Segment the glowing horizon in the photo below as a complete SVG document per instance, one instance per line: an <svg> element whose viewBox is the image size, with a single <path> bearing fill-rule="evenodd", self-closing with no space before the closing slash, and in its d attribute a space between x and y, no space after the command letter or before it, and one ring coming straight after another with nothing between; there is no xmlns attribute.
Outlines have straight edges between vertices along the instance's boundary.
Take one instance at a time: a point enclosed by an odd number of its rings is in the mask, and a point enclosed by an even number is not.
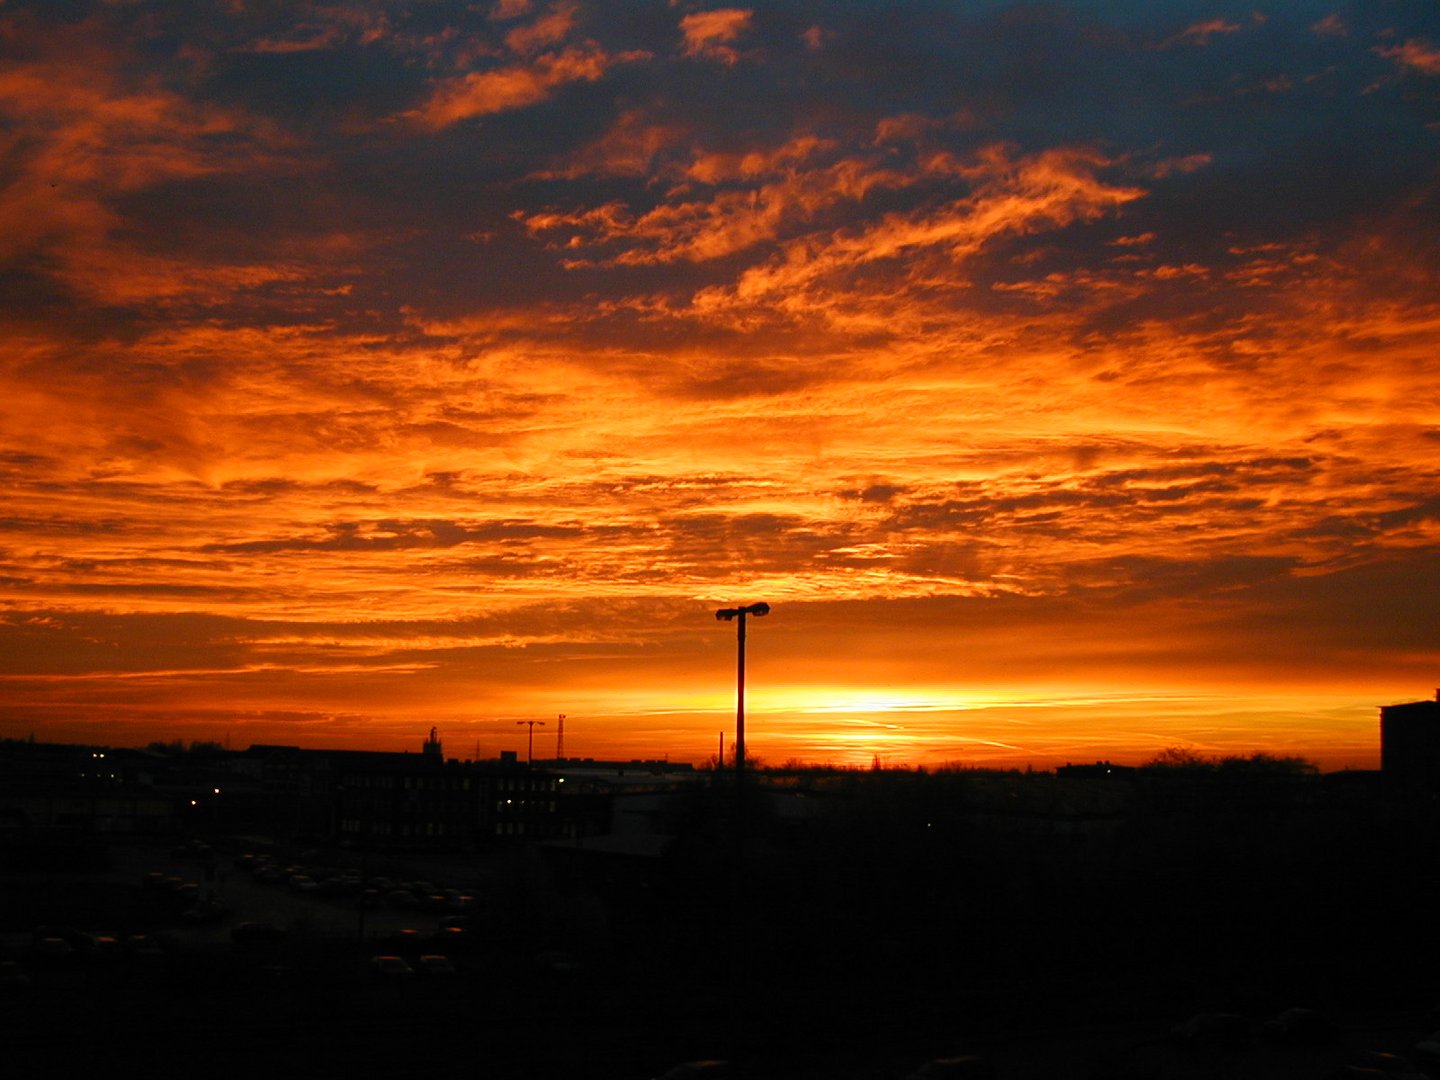
<svg viewBox="0 0 1440 1080"><path fill-rule="evenodd" d="M1430 697L1440 677L1440 258L1440 19L1418 0L1362 11L1303 0L1224 14L1194 1L1134 7L845 3L718 7L697 3L362 1L341 7L10 2L0 14L0 448L0 735L117 743L178 738L407 748L433 725L474 746L515 719L570 715L586 756L705 758L733 705L733 630L713 621L715 607L764 599L776 609L753 633L753 750L768 760L1054 763L1069 755L1134 760L1173 745L1374 765L1379 704Z"/></svg>

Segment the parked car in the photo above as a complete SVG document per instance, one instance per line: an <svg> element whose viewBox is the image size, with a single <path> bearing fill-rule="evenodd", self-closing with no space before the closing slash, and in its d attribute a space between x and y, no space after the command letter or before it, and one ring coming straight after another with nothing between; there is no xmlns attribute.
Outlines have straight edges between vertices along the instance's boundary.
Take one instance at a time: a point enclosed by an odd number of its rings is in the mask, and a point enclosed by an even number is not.
<svg viewBox="0 0 1440 1080"><path fill-rule="evenodd" d="M1238 1014L1223 1012L1202 1012L1194 1014L1182 1022L1171 1027L1169 1034L1171 1040L1180 1043L1222 1043L1238 1041L1250 1036L1250 1027L1247 1021Z"/></svg>
<svg viewBox="0 0 1440 1080"><path fill-rule="evenodd" d="M959 1055L959 1056L936 1058L925 1062L911 1072L907 1080L992 1080L996 1075L993 1063L986 1059L977 1055Z"/></svg>
<svg viewBox="0 0 1440 1080"><path fill-rule="evenodd" d="M56 936L37 937L29 954L36 964L46 966L59 966L71 964L77 960L77 951L65 938Z"/></svg>
<svg viewBox="0 0 1440 1080"><path fill-rule="evenodd" d="M1261 1032L1265 1037L1287 1042L1313 1044L1327 1041L1334 1037L1336 1032L1333 1024L1319 1012L1308 1008L1295 1007L1284 1010L1261 1025Z"/></svg>
<svg viewBox="0 0 1440 1080"><path fill-rule="evenodd" d="M455 966L447 956L435 954L426 954L419 957L415 970L422 976L439 979L454 978L457 974Z"/></svg>
<svg viewBox="0 0 1440 1080"><path fill-rule="evenodd" d="M1336 1073L1336 1080L1360 1080L1367 1077L1373 1079L1381 1077L1385 1080L1429 1080L1427 1074L1408 1059L1400 1055L1379 1051L1365 1051L1358 1055L1355 1060Z"/></svg>
<svg viewBox="0 0 1440 1080"><path fill-rule="evenodd" d="M478 939L473 931L465 928L440 926L430 937L430 941L435 948L446 953L454 953L463 952L472 948L478 944Z"/></svg>
<svg viewBox="0 0 1440 1080"><path fill-rule="evenodd" d="M119 939L109 934L88 933L81 936L77 951L87 963L96 964L118 963L122 958L123 952Z"/></svg>
<svg viewBox="0 0 1440 1080"><path fill-rule="evenodd" d="M243 922L232 928L230 932L231 939L238 944L245 945L266 944L281 941L287 936L285 930L272 924L260 922Z"/></svg>
<svg viewBox="0 0 1440 1080"><path fill-rule="evenodd" d="M78 950L88 944L87 937L84 933L68 925L42 924L34 928L31 936L36 940L54 938L60 939L66 943L74 950Z"/></svg>
<svg viewBox="0 0 1440 1080"><path fill-rule="evenodd" d="M1415 1057L1418 1063L1432 1071L1440 1067L1440 1031L1435 1031L1415 1044L1414 1051Z"/></svg>
<svg viewBox="0 0 1440 1080"><path fill-rule="evenodd" d="M681 1063L670 1068L658 1076L655 1080L724 1080L734 1074L728 1061L714 1059L706 1059Z"/></svg>
<svg viewBox="0 0 1440 1080"><path fill-rule="evenodd" d="M561 950L547 950L538 954L535 958L536 966L543 971L553 975L566 976L572 976L578 973L581 968L580 961L571 953Z"/></svg>
<svg viewBox="0 0 1440 1080"><path fill-rule="evenodd" d="M370 969L372 976L382 981L402 981L412 978L416 972L402 957L394 955L376 955L371 958Z"/></svg>
<svg viewBox="0 0 1440 1080"><path fill-rule="evenodd" d="M152 936L144 934L135 934L127 937L123 943L124 952L137 962L152 962L163 958L164 952L158 941Z"/></svg>
<svg viewBox="0 0 1440 1080"><path fill-rule="evenodd" d="M385 947L398 953L418 954L422 947L428 943L428 936L416 929L410 928L393 930L381 939Z"/></svg>
<svg viewBox="0 0 1440 1080"><path fill-rule="evenodd" d="M197 900L195 904L185 909L180 915L183 920L190 923L211 923L221 921L229 911L221 901L213 897L205 897Z"/></svg>
<svg viewBox="0 0 1440 1080"><path fill-rule="evenodd" d="M0 964L0 992L8 996L19 996L29 991L31 984L30 977L21 964L14 960L2 960Z"/></svg>

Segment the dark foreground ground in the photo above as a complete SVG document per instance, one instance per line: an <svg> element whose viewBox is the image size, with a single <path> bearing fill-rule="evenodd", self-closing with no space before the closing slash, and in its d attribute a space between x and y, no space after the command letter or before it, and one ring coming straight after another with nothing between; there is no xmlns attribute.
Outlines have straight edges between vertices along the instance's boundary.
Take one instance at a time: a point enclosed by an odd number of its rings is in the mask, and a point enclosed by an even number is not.
<svg viewBox="0 0 1440 1080"><path fill-rule="evenodd" d="M323 897L257 883L231 863L235 850L215 855L228 913L214 923L190 924L142 878L147 871L194 876L196 867L164 846L113 847L86 867L24 867L4 873L0 924L6 955L21 962L29 983L7 986L0 1007L0 1065L8 1076L576 1078L646 1080L685 1060L727 1058L748 1078L901 1080L931 1057L981 1054L999 1079L1164 1080L1377 1077L1406 1064L1420 1077L1416 1046L1440 1025L1434 907L1440 895L1430 826L1316 817L1267 823L1237 821L1130 834L1103 848L954 835L914 839L856 828L755 844L743 873L700 841L646 874L548 865L534 852L453 864L453 879L475 897L470 930L438 941L440 911L379 906L361 918L353 896ZM158 955L75 956L47 964L33 956L34 936L64 930L151 935L162 944ZM450 956L454 975L381 979L370 970L373 955L394 952L413 962L429 951ZM246 920L283 928L283 939L236 944L231 931ZM1295 1008L1310 1009L1291 1028L1266 1023ZM408 868L444 885L445 865Z"/></svg>
<svg viewBox="0 0 1440 1080"><path fill-rule="evenodd" d="M4 1061L11 1076L296 1077L306 1076L647 1078L688 1059L722 1057L747 1063L744 1075L760 1078L903 1078L928 1058L961 1053L982 1055L1001 1079L1071 1077L1089 1080L1330 1077L1374 1050L1410 1055L1433 1021L1415 1001L1370 999L1324 1012L1325 1029L1281 1038L1252 1026L1265 1015L1242 1016L1245 1028L1179 1042L1169 1031L1180 1016L1166 1000L1147 1001L1143 986L1118 985L1100 973L1089 983L917 986L792 971L772 961L753 977L738 1008L729 983L658 972L638 983L633 972L548 970L517 957L458 957L455 978L378 981L365 969L370 948L315 943L279 948L172 951L154 968L51 971L3 1007Z"/></svg>

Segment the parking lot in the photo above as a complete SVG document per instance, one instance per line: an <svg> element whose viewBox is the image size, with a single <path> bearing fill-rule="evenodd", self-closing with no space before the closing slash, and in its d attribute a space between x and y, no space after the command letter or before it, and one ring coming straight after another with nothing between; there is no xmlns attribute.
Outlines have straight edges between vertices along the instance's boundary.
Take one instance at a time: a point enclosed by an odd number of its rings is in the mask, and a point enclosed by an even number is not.
<svg viewBox="0 0 1440 1080"><path fill-rule="evenodd" d="M1034 994L1019 985L960 981L948 989L942 1010L924 993L897 994L898 984L851 980L837 987L772 955L737 1009L734 985L720 978L708 984L667 969L647 968L642 978L619 962L542 969L539 918L481 916L488 927L485 945L457 953L454 973L420 973L419 955L431 952L445 911L396 906L402 871L389 863L390 885L362 915L357 892L292 886L285 870L378 879L336 857L303 863L299 851L274 861L282 874L256 874L242 850L208 853L171 844L113 845L106 868L66 877L59 887L81 894L150 899L187 885L223 904L224 916L206 922L168 916L154 925L166 954L145 978L123 965L55 968L38 977L29 998L11 997L6 1036L30 1075L46 1075L36 1062L53 1062L57 1076L100 1067L117 1054L138 1062L150 1054L156 1076L203 1057L208 1075L253 1075L283 1060L330 1072L481 1063L498 1076L587 1076L600 1080L651 1076L664 1063L736 1052L739 1029L756 1078L899 1078L928 1056L980 1048L1005 1080L1118 1077L1193 1080L1219 1075L1245 1080L1318 1080L1377 1051L1407 1055L1430 1028L1427 1013L1399 1000L1340 1015L1312 1037L1274 1038L1260 1033L1265 1014L1229 1017L1227 1025L1181 1021L1148 1007L1132 989L1098 976L1068 989L1053 981ZM400 953L416 973L392 980L371 965L373 955ZM256 923L284 934L276 943L236 944L235 930ZM124 933L142 924L100 919L75 924L77 929ZM452 887L437 867L424 867L426 886ZM1023 1013L1000 1006L1029 996L1038 1004ZM867 1021L877 1008L887 1016L884 1031ZM1113 1010L1097 1007L1107 988L1116 998Z"/></svg>
<svg viewBox="0 0 1440 1080"><path fill-rule="evenodd" d="M256 858L240 861L237 854L193 849L184 852L175 845L114 845L110 851L110 868L100 876L112 882L161 889L190 886L198 907L214 904L216 918L180 920L165 933L176 944L203 945L230 941L233 928L244 923L260 924L313 937L383 940L408 929L431 935L446 914L459 914L460 910L424 910L427 898L416 895L412 906L397 906L394 896L400 889L372 890L364 909L361 905L364 885L326 892L304 871L313 868L284 859L258 863L275 867L277 874L257 874ZM291 885L291 869L301 872L315 888L302 889Z"/></svg>

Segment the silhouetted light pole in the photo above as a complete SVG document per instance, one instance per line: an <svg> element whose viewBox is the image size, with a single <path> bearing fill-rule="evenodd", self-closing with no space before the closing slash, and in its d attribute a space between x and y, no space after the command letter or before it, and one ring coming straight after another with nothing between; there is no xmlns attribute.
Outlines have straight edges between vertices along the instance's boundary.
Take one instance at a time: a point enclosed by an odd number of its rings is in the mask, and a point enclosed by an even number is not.
<svg viewBox="0 0 1440 1080"><path fill-rule="evenodd" d="M743 893L745 873L745 756L744 723L746 616L766 616L771 609L767 603L761 602L745 606L718 610L715 617L721 621L737 621L737 693L735 770L736 774L733 865L730 875L730 903L727 915L730 936L729 949L732 1017L731 1021L732 1053L736 1060L744 1056L743 1045L748 979L746 916L747 907ZM721 764L723 768L723 737Z"/></svg>
<svg viewBox="0 0 1440 1080"><path fill-rule="evenodd" d="M527 755L527 767L533 766L533 729L535 725L545 726L545 722L531 720L517 721L517 726L529 725L529 733Z"/></svg>
<svg viewBox="0 0 1440 1080"><path fill-rule="evenodd" d="M745 660L746 617L751 615L758 617L767 615L771 609L767 603L761 602L746 606L718 610L715 617L720 621L737 620L737 718L735 764L738 789L743 780L745 751L744 740Z"/></svg>

